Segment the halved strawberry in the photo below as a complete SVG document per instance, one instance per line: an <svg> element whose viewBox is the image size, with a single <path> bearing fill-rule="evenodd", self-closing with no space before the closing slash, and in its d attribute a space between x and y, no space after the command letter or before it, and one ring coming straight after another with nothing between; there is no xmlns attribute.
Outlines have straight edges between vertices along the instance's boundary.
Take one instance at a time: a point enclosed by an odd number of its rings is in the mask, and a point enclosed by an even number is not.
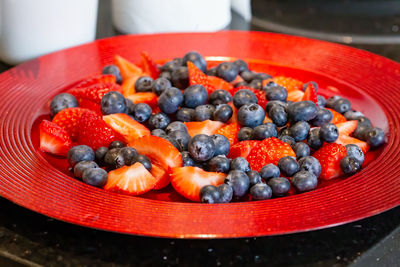
<svg viewBox="0 0 400 267"><path fill-rule="evenodd" d="M314 102L317 106L318 108L318 102L316 90L315 85L315 83L311 82L310 81L307 85L306 89L303 96L302 101L304 101L308 100Z"/></svg>
<svg viewBox="0 0 400 267"><path fill-rule="evenodd" d="M111 91L117 91L121 92L121 86L117 84L113 83L98 83L82 88L73 88L67 91L67 93L69 93L73 95L77 98L79 104L82 99L84 99L89 100L100 105L102 97L107 93Z"/></svg>
<svg viewBox="0 0 400 267"><path fill-rule="evenodd" d="M291 101L295 102L302 101L302 100L304 96L304 92L300 90L291 90L293 91L288 91L287 101Z"/></svg>
<svg viewBox="0 0 400 267"><path fill-rule="evenodd" d="M272 81L277 84L286 88L288 92L294 90L302 90L303 82L300 81L296 79L290 77L280 76L276 76L276 77L269 79L263 81L263 86L267 84L271 81Z"/></svg>
<svg viewBox="0 0 400 267"><path fill-rule="evenodd" d="M83 80L77 85L76 84L75 88L83 88L88 87L95 84L102 83L116 83L116 79L114 75L110 74L100 74L102 75L98 75L87 78Z"/></svg>
<svg viewBox="0 0 400 267"><path fill-rule="evenodd" d="M155 178L141 163L137 162L130 166L125 166L115 170L108 172L108 179L106 184L104 187L105 190L127 194L132 195L138 195L143 194L153 189L157 182L156 178Z"/></svg>
<svg viewBox="0 0 400 267"><path fill-rule="evenodd" d="M320 149L316 151L313 155L319 161L321 165L321 173L320 178L325 180L329 180L338 177L344 174L343 173L340 167L340 160L347 155L346 149L343 145L335 143L325 143Z"/></svg>
<svg viewBox="0 0 400 267"><path fill-rule="evenodd" d="M331 123L336 124L343 122L346 122L347 120L343 115L339 113L332 109L328 108L326 108L326 109L331 111L333 115L333 120L332 118Z"/></svg>
<svg viewBox="0 0 400 267"><path fill-rule="evenodd" d="M354 144L358 146L362 150L364 154L369 151L369 147L368 143L365 142L356 138L345 135L339 135L338 140L337 138L336 143L340 144L344 146L348 144Z"/></svg>
<svg viewBox="0 0 400 267"><path fill-rule="evenodd" d="M123 80L124 81L130 77L133 76L138 76L142 75L143 72L141 68L140 68L136 65L128 60L118 55L115 55L114 58L114 63L119 67Z"/></svg>
<svg viewBox="0 0 400 267"><path fill-rule="evenodd" d="M85 99L80 99L79 103L79 107L84 109L88 109L88 110L92 111L101 116L102 114L101 109L101 105L92 101Z"/></svg>
<svg viewBox="0 0 400 267"><path fill-rule="evenodd" d="M236 143L238 142L237 133L238 133L240 129L240 125L237 123L231 123L219 129L214 133L223 135L228 139L231 146Z"/></svg>
<svg viewBox="0 0 400 267"><path fill-rule="evenodd" d="M135 93L128 96L126 97L129 99L134 103L136 104L139 103L145 103L149 105L154 109L154 108L158 107L157 100L158 100L158 96L154 93L150 92L138 92L140 93Z"/></svg>
<svg viewBox="0 0 400 267"><path fill-rule="evenodd" d="M199 84L204 86L206 89L208 93L210 93L216 90L213 86L209 83L208 76L201 71L197 66L192 63L193 62L188 61L187 63L188 69L189 81L189 85ZM178 88L181 89L185 89L183 88Z"/></svg>
<svg viewBox="0 0 400 267"><path fill-rule="evenodd" d="M200 198L199 193L201 188L207 185L213 185L217 186L223 183L226 176L226 174L217 172L207 172L200 168L196 167L180 167L176 168L173 168L170 177L171 183L175 190L180 194L186 198L191 200L199 202Z"/></svg>
<svg viewBox="0 0 400 267"><path fill-rule="evenodd" d="M155 190L161 189L165 187L169 184L170 180L169 177L169 173L158 164L154 162L152 162L152 168L150 172L154 177L157 181L153 189L157 189Z"/></svg>
<svg viewBox="0 0 400 267"><path fill-rule="evenodd" d="M184 123L186 126L188 130L189 135L192 137L198 134L204 134L211 135L215 134L217 130L225 126L225 124L221 122L217 121L205 120L206 121L196 122L186 122Z"/></svg>
<svg viewBox="0 0 400 267"><path fill-rule="evenodd" d="M266 114L264 119L263 124L268 123L269 123L273 122L269 116L267 115L269 114Z"/></svg>
<svg viewBox="0 0 400 267"><path fill-rule="evenodd" d="M122 93L124 96L125 97L129 96L135 93L135 85L134 87L136 80L140 77L142 77L139 75L134 75L136 76L132 76L124 80L121 85L122 91Z"/></svg>
<svg viewBox="0 0 400 267"><path fill-rule="evenodd" d="M39 126L40 140L40 151L47 152L52 154L66 156L67 152L72 146L72 142L67 131L60 126L55 123L51 122L47 120L43 120Z"/></svg>
<svg viewBox="0 0 400 267"><path fill-rule="evenodd" d="M150 158L152 162L154 161L160 165L164 169L168 171L172 168L182 166L182 158L180 153L171 143L164 139L156 136L149 135L134 140L129 143L128 146L135 148L139 153L145 155Z"/></svg>
<svg viewBox="0 0 400 267"><path fill-rule="evenodd" d="M281 157L290 156L296 157L295 153L290 145L274 137L272 137L263 140L254 147L250 152L247 158L252 170L256 170L258 171L267 164L272 163L276 165Z"/></svg>
<svg viewBox="0 0 400 267"><path fill-rule="evenodd" d="M256 96L258 101L257 103L264 109L265 109L265 107L268 102L265 95L265 91L255 89L249 86L239 86L235 88L233 88L229 91L232 96L238 91L242 89L246 89L252 91L255 95Z"/></svg>
<svg viewBox="0 0 400 267"><path fill-rule="evenodd" d="M357 120L350 120L352 121L341 122L336 124L337 127L339 132L339 135L345 135L349 136L350 135L356 130L357 126Z"/></svg>
<svg viewBox="0 0 400 267"><path fill-rule="evenodd" d="M141 57L141 66L144 73L149 76L153 78L153 79L157 79L160 73L160 71L157 67L157 66L154 62L150 57L147 52L143 51L142 50Z"/></svg>
<svg viewBox="0 0 400 267"><path fill-rule="evenodd" d="M254 140L245 140L247 141L242 141L235 144L231 146L228 156L228 157L233 159L237 157L242 157L247 158L251 150L262 141Z"/></svg>
<svg viewBox="0 0 400 267"><path fill-rule="evenodd" d="M150 135L150 130L140 123L134 120L126 114L122 113L112 114L103 116L103 120L112 128L117 132L123 137L125 142L130 142L134 139L139 138L143 136Z"/></svg>
<svg viewBox="0 0 400 267"><path fill-rule="evenodd" d="M215 89L213 90L222 89L228 91L229 91L233 89L233 85L222 79L218 77L212 76L207 76L208 81L210 85ZM240 77L239 74L238 77Z"/></svg>
<svg viewBox="0 0 400 267"><path fill-rule="evenodd" d="M53 122L60 126L65 130L66 130L71 138L72 141L75 141L77 138L79 130L78 125L80 119L83 113L90 112L88 113L92 113L94 112L88 109L76 107L72 107L74 108L69 108L62 110L56 114L52 120L52 122Z"/></svg>

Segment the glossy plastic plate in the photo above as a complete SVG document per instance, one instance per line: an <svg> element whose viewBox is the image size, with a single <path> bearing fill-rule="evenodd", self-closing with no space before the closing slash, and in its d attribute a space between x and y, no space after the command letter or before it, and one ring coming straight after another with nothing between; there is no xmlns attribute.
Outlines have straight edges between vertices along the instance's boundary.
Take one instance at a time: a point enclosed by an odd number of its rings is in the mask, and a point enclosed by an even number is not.
<svg viewBox="0 0 400 267"><path fill-rule="evenodd" d="M138 235L185 238L221 238L274 235L324 228L357 220L383 212L400 204L400 142L398 137L400 113L400 65L382 57L363 51L335 44L303 38L267 33L226 31L228 32L122 36L101 40L78 47L57 52L23 64L0 75L0 149L0 195L26 208L63 221L105 230ZM114 55L119 54L137 63L142 50L147 51L155 60L164 60L182 56L190 50L197 50L211 61L218 61L237 58L247 59L254 70L267 72L273 75L286 75L305 81L313 80L326 90L320 91L325 95L342 94L352 101L354 108L365 113L375 125L383 128L387 134L387 144L381 149L369 154L369 163L360 173L348 178L340 178L328 183L321 183L318 189L311 192L263 201L210 205L186 202L170 189L137 197L108 192L85 184L70 177L65 160L41 153L38 149L38 121L48 117L49 99L83 78L100 72L104 65L111 63Z"/></svg>

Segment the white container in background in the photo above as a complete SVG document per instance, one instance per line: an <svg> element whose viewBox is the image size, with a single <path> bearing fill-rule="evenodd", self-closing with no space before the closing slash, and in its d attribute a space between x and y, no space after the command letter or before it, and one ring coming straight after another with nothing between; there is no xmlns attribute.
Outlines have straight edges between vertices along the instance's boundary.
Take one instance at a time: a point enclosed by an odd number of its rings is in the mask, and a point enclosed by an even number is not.
<svg viewBox="0 0 400 267"><path fill-rule="evenodd" d="M224 28L229 25L231 18L230 8L231 4L231 0L112 0L112 16L113 24L120 32L127 33L148 33L171 32L187 32L210 31L216 31Z"/></svg>
<svg viewBox="0 0 400 267"><path fill-rule="evenodd" d="M0 0L0 59L9 64L16 64L51 52L95 40L97 18L98 0Z"/></svg>

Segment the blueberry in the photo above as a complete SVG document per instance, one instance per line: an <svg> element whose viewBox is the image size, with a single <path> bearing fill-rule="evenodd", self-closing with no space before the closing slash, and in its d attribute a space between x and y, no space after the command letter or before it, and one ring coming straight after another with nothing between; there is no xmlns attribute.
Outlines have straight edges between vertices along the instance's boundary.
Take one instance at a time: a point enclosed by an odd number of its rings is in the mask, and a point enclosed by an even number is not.
<svg viewBox="0 0 400 267"><path fill-rule="evenodd" d="M109 169L115 169L116 167L116 159L119 152L120 148L115 148L108 150L109 151L105 154L104 161L106 165Z"/></svg>
<svg viewBox="0 0 400 267"><path fill-rule="evenodd" d="M330 143L335 142L339 136L339 131L336 125L332 123L326 123L320 127L320 138L324 141Z"/></svg>
<svg viewBox="0 0 400 267"><path fill-rule="evenodd" d="M219 203L228 203L232 200L233 194L233 190L231 186L227 184L222 184L217 187L217 188L220 193L220 199Z"/></svg>
<svg viewBox="0 0 400 267"><path fill-rule="evenodd" d="M344 113L350 110L351 109L351 105L350 101L344 98L340 98L334 102L332 108L336 111L340 113Z"/></svg>
<svg viewBox="0 0 400 267"><path fill-rule="evenodd" d="M167 62L162 66L161 71L163 72L167 72L171 73L174 70L182 65L182 64L176 61L172 60Z"/></svg>
<svg viewBox="0 0 400 267"><path fill-rule="evenodd" d="M372 126L371 122L367 117L363 116L357 118L358 124L359 125L365 125Z"/></svg>
<svg viewBox="0 0 400 267"><path fill-rule="evenodd" d="M288 115L289 119L293 122L302 121L307 121L311 120L315 118L318 110L316 104L311 101L306 100L308 101L305 101L295 102L288 106Z"/></svg>
<svg viewBox="0 0 400 267"><path fill-rule="evenodd" d="M248 83L252 81L254 79L255 73L251 71L247 70L240 72L240 74L241 78L246 82Z"/></svg>
<svg viewBox="0 0 400 267"><path fill-rule="evenodd" d="M284 196L289 191L290 187L290 183L288 179L283 177L278 177L274 178L271 178L268 182L268 184L270 187L274 196Z"/></svg>
<svg viewBox="0 0 400 267"><path fill-rule="evenodd" d="M278 139L290 145L291 147L295 145L296 142L294 138L288 135L280 135Z"/></svg>
<svg viewBox="0 0 400 267"><path fill-rule="evenodd" d="M126 113L129 114L133 114L133 110L135 106L135 105L132 100L131 100L127 98L125 98L126 110L127 108Z"/></svg>
<svg viewBox="0 0 400 267"><path fill-rule="evenodd" d="M187 132L179 130L177 130L169 132L168 136L174 140L178 143L181 150L186 150L188 149L188 145L190 140L190 136Z"/></svg>
<svg viewBox="0 0 400 267"><path fill-rule="evenodd" d="M162 137L166 136L167 135L165 131L161 129L155 129L151 131L151 134L155 136Z"/></svg>
<svg viewBox="0 0 400 267"><path fill-rule="evenodd" d="M295 187L298 192L303 192L310 191L316 188L318 184L318 180L316 176L312 173L307 171L299 171L293 176L292 181L293 186Z"/></svg>
<svg viewBox="0 0 400 267"><path fill-rule="evenodd" d="M115 76L116 80L117 83L120 84L122 83L122 78L120 70L118 66L112 64L110 65L106 65L102 70L102 74L111 74Z"/></svg>
<svg viewBox="0 0 400 267"><path fill-rule="evenodd" d="M182 104L184 99L183 95L179 89L174 87L170 87L163 92L158 99L158 105L161 111L167 114L171 114L176 112Z"/></svg>
<svg viewBox="0 0 400 267"><path fill-rule="evenodd" d="M181 89L185 89L189 84L188 68L183 66L175 69L171 74L171 78L173 86L178 88Z"/></svg>
<svg viewBox="0 0 400 267"><path fill-rule="evenodd" d="M288 156L284 156L286 157L282 157L278 162L278 166L282 174L289 177L294 175L299 169L299 165L294 157Z"/></svg>
<svg viewBox="0 0 400 267"><path fill-rule="evenodd" d="M341 98L340 96L336 95L329 97L326 102L326 107L329 108L333 109L333 106L336 101Z"/></svg>
<svg viewBox="0 0 400 267"><path fill-rule="evenodd" d="M78 107L78 102L76 98L72 95L67 93L62 93L57 95L52 99L52 100L50 104L51 116L54 116L60 111L67 108Z"/></svg>
<svg viewBox="0 0 400 267"><path fill-rule="evenodd" d="M286 126L282 127L279 130L278 134L278 138L279 138L286 135L287 137L288 135L291 139L292 140L295 142L294 138L289 135L291 134L289 128Z"/></svg>
<svg viewBox="0 0 400 267"><path fill-rule="evenodd" d="M261 183L260 183L253 185L250 189L250 194L252 198L252 200L266 200L271 198L272 196L272 190L267 184Z"/></svg>
<svg viewBox="0 0 400 267"><path fill-rule="evenodd" d="M225 104L233 100L232 96L231 95L228 91L222 89L218 89L211 93L211 94L209 98L209 103L214 105L221 104Z"/></svg>
<svg viewBox="0 0 400 267"><path fill-rule="evenodd" d="M182 166L195 166L195 164L194 160L190 157L190 153L187 151L183 151L182 153L181 151L182 161Z"/></svg>
<svg viewBox="0 0 400 267"><path fill-rule="evenodd" d="M260 90L263 88L263 81L260 79L253 79L249 84L249 86L255 89Z"/></svg>
<svg viewBox="0 0 400 267"><path fill-rule="evenodd" d="M206 185L201 188L199 194L201 203L206 203L210 204L219 203L220 197L220 193L216 186L212 185Z"/></svg>
<svg viewBox="0 0 400 267"><path fill-rule="evenodd" d="M324 97L321 95L317 95L317 99L318 107L322 108L326 106L326 102L327 102L325 98L326 97Z"/></svg>
<svg viewBox="0 0 400 267"><path fill-rule="evenodd" d="M184 90L183 94L184 100L183 104L185 107L194 108L200 105L204 105L207 101L208 95L207 91L204 86L197 84L188 87Z"/></svg>
<svg viewBox="0 0 400 267"><path fill-rule="evenodd" d="M311 156L306 156L301 158L300 158L298 162L300 171L307 171L313 173L317 178L320 176L321 172L321 167L320 163L315 157Z"/></svg>
<svg viewBox="0 0 400 267"><path fill-rule="evenodd" d="M151 77L145 76L140 76L136 81L134 87L136 92L152 92L152 88L153 88L154 81Z"/></svg>
<svg viewBox="0 0 400 267"><path fill-rule="evenodd" d="M284 108L280 106L276 105L271 107L268 113L268 115L275 125L279 127L286 125L287 121L287 114Z"/></svg>
<svg viewBox="0 0 400 267"><path fill-rule="evenodd" d="M263 123L263 122L265 118L265 112L263 108L257 104L248 104L241 107L240 108L237 115L238 123L242 126L250 127L253 128Z"/></svg>
<svg viewBox="0 0 400 267"><path fill-rule="evenodd" d="M246 173L240 170L231 170L225 179L225 184L232 186L233 191L233 195L235 198L239 198L245 195L249 189L250 183L249 179Z"/></svg>
<svg viewBox="0 0 400 267"><path fill-rule="evenodd" d="M248 127L242 127L239 131L237 135L238 138L238 142L239 141L251 140L253 135L253 129Z"/></svg>
<svg viewBox="0 0 400 267"><path fill-rule="evenodd" d="M319 87L318 88L318 84L314 81L309 81L311 82L304 83L302 87L302 91L305 91L310 84L314 87L315 91L316 92L317 92Z"/></svg>
<svg viewBox="0 0 400 267"><path fill-rule="evenodd" d="M269 79L273 78L272 77L272 76L266 73L260 72L259 73L255 73L254 78L255 79L261 80L261 81Z"/></svg>
<svg viewBox="0 0 400 267"><path fill-rule="evenodd" d="M362 150L357 145L353 144L346 144L345 147L347 152L347 156L356 158L360 163L361 164L363 164L365 159L365 156Z"/></svg>
<svg viewBox="0 0 400 267"><path fill-rule="evenodd" d="M173 121L175 122L171 122L165 129L166 134L168 134L173 131L182 131L186 133L188 133L188 132L187 128L185 124L179 121Z"/></svg>
<svg viewBox="0 0 400 267"><path fill-rule="evenodd" d="M384 131L381 128L375 127L366 132L365 137L366 141L371 148L376 148L383 144L385 140L385 135Z"/></svg>
<svg viewBox="0 0 400 267"><path fill-rule="evenodd" d="M210 159L214 156L215 150L215 145L213 141L213 138L207 135L203 134L201 134L194 136L190 141L188 146L188 150L192 158L198 161L206 161Z"/></svg>
<svg viewBox="0 0 400 267"><path fill-rule="evenodd" d="M118 148L122 148L126 146L124 142L116 140L116 141L111 142L109 145L108 149Z"/></svg>
<svg viewBox="0 0 400 267"><path fill-rule="evenodd" d="M223 62L217 66L217 76L229 82L234 81L238 74L238 69L236 65L231 62Z"/></svg>
<svg viewBox="0 0 400 267"><path fill-rule="evenodd" d="M273 87L266 85L268 86L264 87L266 98L268 101L272 101L276 100L281 101L286 101L288 94L287 90L283 87L278 85L276 86L271 86Z"/></svg>
<svg viewBox="0 0 400 267"><path fill-rule="evenodd" d="M214 155L228 155L228 154L230 150L230 144L228 138L222 135L218 134L215 134L211 136L213 141L215 145L215 151Z"/></svg>
<svg viewBox="0 0 400 267"><path fill-rule="evenodd" d="M258 172L254 170L251 170L246 173L249 178L250 183L250 187L258 183L261 183L262 181L262 179L259 173L260 172Z"/></svg>
<svg viewBox="0 0 400 267"><path fill-rule="evenodd" d="M186 108L182 107L184 108L179 109L176 114L176 120L184 122L188 122L194 120L194 115L195 111L194 109Z"/></svg>
<svg viewBox="0 0 400 267"><path fill-rule="evenodd" d="M208 76L217 76L217 67L215 67L217 66L213 67L207 70L206 73Z"/></svg>
<svg viewBox="0 0 400 267"><path fill-rule="evenodd" d="M148 171L151 171L152 167L152 164L149 158L146 156L142 154L138 154L136 157L136 162L140 162Z"/></svg>
<svg viewBox="0 0 400 267"><path fill-rule="evenodd" d="M361 140L366 141L366 136L368 132L369 132L372 127L370 125L366 124L360 124L358 121L357 127L353 134L354 137Z"/></svg>
<svg viewBox="0 0 400 267"><path fill-rule="evenodd" d="M226 122L231 118L233 114L233 110L232 107L227 104L221 104L217 105L215 110L213 114L213 120L217 121Z"/></svg>
<svg viewBox="0 0 400 267"><path fill-rule="evenodd" d="M347 111L343 114L346 119L349 120L356 120L361 117L364 117L363 113L362 113L359 111L350 110L348 111Z"/></svg>
<svg viewBox="0 0 400 267"><path fill-rule="evenodd" d="M182 65L185 66L187 65L187 61L190 61L200 69L201 71L206 72L206 69L207 65L205 60L203 56L199 53L195 51L191 51L184 55L182 62Z"/></svg>
<svg viewBox="0 0 400 267"><path fill-rule="evenodd" d="M277 136L277 129L275 124L271 123L266 123L255 127L253 130L252 135L252 139L257 140L264 140L264 139Z"/></svg>
<svg viewBox="0 0 400 267"><path fill-rule="evenodd" d="M129 166L136 162L137 160L138 153L137 153L136 149L135 149L131 147L124 147L120 149L119 150L114 160L116 169L117 168L120 168L126 165L127 166Z"/></svg>
<svg viewBox="0 0 400 267"><path fill-rule="evenodd" d="M233 63L236 67L239 73L242 73L244 71L248 71L249 69L248 64L244 61L242 59L238 59L233 62Z"/></svg>
<svg viewBox="0 0 400 267"><path fill-rule="evenodd" d="M298 121L289 128L290 134L295 140L297 142L305 140L307 138L309 130L310 130L310 126L307 122L303 121Z"/></svg>
<svg viewBox="0 0 400 267"><path fill-rule="evenodd" d="M307 142L310 147L315 150L319 149L323 144L323 142L320 137L320 130L319 128L315 128L311 130L310 130L309 134L307 138Z"/></svg>
<svg viewBox="0 0 400 267"><path fill-rule="evenodd" d="M298 142L293 145L293 149L296 155L297 159L311 155L310 154L310 148L306 143L302 142Z"/></svg>
<svg viewBox="0 0 400 267"><path fill-rule="evenodd" d="M236 92L233 97L233 103L236 108L239 108L247 104L258 103L258 99L257 98L253 92L247 89L241 89Z"/></svg>
<svg viewBox="0 0 400 267"><path fill-rule="evenodd" d="M280 106L286 110L287 106L287 103L282 101L275 100L273 101L268 101L268 103L266 105L265 110L266 110L268 114L270 110L270 109L275 106Z"/></svg>
<svg viewBox="0 0 400 267"><path fill-rule="evenodd" d="M159 96L167 89L171 87L172 87L171 83L168 79L164 78L159 78L155 80L154 81L152 87L152 91L155 93Z"/></svg>
<svg viewBox="0 0 400 267"><path fill-rule="evenodd" d="M180 143L175 139L168 135L166 136L162 136L160 137L166 140L170 143L179 151L184 151L184 149L181 144L182 143Z"/></svg>
<svg viewBox="0 0 400 267"><path fill-rule="evenodd" d="M215 108L213 105L208 104L204 105L196 106L194 114L194 118L196 121L200 121L209 120L213 118L213 113L215 112Z"/></svg>
<svg viewBox="0 0 400 267"><path fill-rule="evenodd" d="M361 163L355 158L350 156L346 156L340 160L340 167L342 171L346 174L351 175L356 173L361 170Z"/></svg>
<svg viewBox="0 0 400 267"><path fill-rule="evenodd" d="M152 113L152 109L151 108L148 104L144 103L138 103L133 107L133 111L132 115L136 121L142 123L148 120L150 117Z"/></svg>
<svg viewBox="0 0 400 267"><path fill-rule="evenodd" d="M333 119L333 115L331 111L327 109L323 108L319 108L321 109L318 109L316 117L309 122L314 126L321 126L326 123L328 123Z"/></svg>
<svg viewBox="0 0 400 267"><path fill-rule="evenodd" d="M151 115L148 121L149 127L152 129L164 129L169 125L170 121L169 117L164 113L158 113Z"/></svg>
<svg viewBox="0 0 400 267"><path fill-rule="evenodd" d="M238 82L234 84L234 88L237 88L243 86L249 86L249 84L248 83L244 81L239 81L241 82Z"/></svg>
<svg viewBox="0 0 400 267"><path fill-rule="evenodd" d="M70 166L73 167L79 162L82 161L94 161L95 157L94 151L89 146L83 145L73 146L68 152L67 155L67 160Z"/></svg>
<svg viewBox="0 0 400 267"><path fill-rule="evenodd" d="M260 174L261 178L267 181L272 178L281 176L280 175L280 169L275 165L271 163L264 166L260 169Z"/></svg>
<svg viewBox="0 0 400 267"><path fill-rule="evenodd" d="M124 96L120 93L116 91L110 91L103 96L101 100L101 113L105 115L117 113L126 113L127 109L125 100Z"/></svg>
<svg viewBox="0 0 400 267"><path fill-rule="evenodd" d="M79 179L82 179L82 175L85 170L91 168L99 168L98 164L93 161L81 161L75 165L73 169L74 171L74 176Z"/></svg>
<svg viewBox="0 0 400 267"><path fill-rule="evenodd" d="M174 62L179 66L183 66L184 64L183 58L181 58L177 57L172 60Z"/></svg>
<svg viewBox="0 0 400 267"><path fill-rule="evenodd" d="M95 153L95 160L98 165L103 166L104 164L104 158L109 149L106 147L101 147L97 149Z"/></svg>
<svg viewBox="0 0 400 267"><path fill-rule="evenodd" d="M159 78L163 78L169 80L170 82L171 78L171 72L164 71L160 73Z"/></svg>
<svg viewBox="0 0 400 267"><path fill-rule="evenodd" d="M245 158L241 157L236 157L231 161L230 166L231 170L240 170L244 172L246 172L250 171L250 166L248 162Z"/></svg>
<svg viewBox="0 0 400 267"><path fill-rule="evenodd" d="M231 160L225 156L223 155L219 155L212 158L208 161L207 166L208 171L215 172L221 172L225 173L229 172L230 168L230 164Z"/></svg>
<svg viewBox="0 0 400 267"><path fill-rule="evenodd" d="M102 187L106 184L108 177L108 173L104 170L100 168L89 168L85 170L82 175L82 180L87 184L97 187Z"/></svg>

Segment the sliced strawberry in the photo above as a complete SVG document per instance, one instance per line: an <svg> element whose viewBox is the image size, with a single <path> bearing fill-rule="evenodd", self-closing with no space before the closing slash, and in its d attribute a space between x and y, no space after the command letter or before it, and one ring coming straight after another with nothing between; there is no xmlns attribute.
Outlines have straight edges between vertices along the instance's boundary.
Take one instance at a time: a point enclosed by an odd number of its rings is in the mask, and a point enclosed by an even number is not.
<svg viewBox="0 0 400 267"><path fill-rule="evenodd" d="M130 166L125 166L115 170L108 172L108 179L106 184L104 187L105 190L127 194L132 195L138 195L143 194L153 189L157 182L157 180L141 163L137 162Z"/></svg>
<svg viewBox="0 0 400 267"><path fill-rule="evenodd" d="M291 156L296 157L294 152L290 145L274 137L272 137L263 140L252 149L248 155L247 159L251 167L251 169L259 171L264 165L271 163L277 165L280 158L287 156Z"/></svg>
<svg viewBox="0 0 400 267"><path fill-rule="evenodd" d="M242 77L239 75L237 75L235 79L231 82L229 83L233 85L234 85L240 82L243 82L244 81Z"/></svg>
<svg viewBox="0 0 400 267"><path fill-rule="evenodd" d="M251 150L262 141L254 140L245 140L247 141L242 141L235 144L231 146L228 156L228 157L233 159L237 157L242 157L247 158Z"/></svg>
<svg viewBox="0 0 400 267"><path fill-rule="evenodd" d="M94 151L98 148L103 146L108 147L111 142L117 140L122 141L122 137L110 127L103 121L102 117L96 114L88 113L84 113L81 117L78 126L80 130L79 131L77 140L78 144L89 145Z"/></svg>
<svg viewBox="0 0 400 267"><path fill-rule="evenodd" d="M103 75L98 75L84 79L79 84L74 87L77 88L83 88L88 87L95 84L102 83L116 83L116 79L114 75L110 74L104 74L106 75L101 74Z"/></svg>
<svg viewBox="0 0 400 267"><path fill-rule="evenodd" d="M189 135L192 137L198 134L202 134L211 135L215 134L217 130L225 126L225 124L221 122L217 121L205 120L206 121L196 122L186 122L184 123L186 126L188 130Z"/></svg>
<svg viewBox="0 0 400 267"><path fill-rule="evenodd" d="M88 109L88 110L92 111L101 116L102 114L101 109L101 105L89 100L85 99L80 99L79 103L79 107L84 109Z"/></svg>
<svg viewBox="0 0 400 267"><path fill-rule="evenodd" d="M343 145L335 143L325 143L320 149L316 151L313 155L319 161L321 165L321 173L320 178L325 179L323 180L328 180L339 177L339 176L344 175L340 167L340 160L345 157L347 153L345 148Z"/></svg>
<svg viewBox="0 0 400 267"><path fill-rule="evenodd" d="M288 94L287 101L291 101L295 102L302 101L302 100L304 96L304 92L300 90L291 90L293 91L288 91Z"/></svg>
<svg viewBox="0 0 400 267"><path fill-rule="evenodd" d="M132 101L132 102L136 104L139 103L145 103L149 105L154 109L154 108L158 107L157 100L158 100L158 96L154 93L150 92L138 92L140 93L135 93L131 95L130 95L126 97Z"/></svg>
<svg viewBox="0 0 400 267"><path fill-rule="evenodd" d="M214 133L217 134L223 135L228 138L229 142L231 146L236 143L238 142L238 140L237 135L240 129L240 125L237 123L231 123L219 129Z"/></svg>
<svg viewBox="0 0 400 267"><path fill-rule="evenodd" d="M150 135L150 130L140 123L134 120L126 114L122 113L114 114L103 116L103 120L113 129L117 132L123 137L125 142L130 142L134 139L139 138L143 136Z"/></svg>
<svg viewBox="0 0 400 267"><path fill-rule="evenodd" d="M357 126L357 120L352 120L350 121L349 121L338 123L336 125L338 129L339 133L339 135L345 135L349 136L350 135L356 130Z"/></svg>
<svg viewBox="0 0 400 267"><path fill-rule="evenodd" d="M157 163L153 162L152 165L151 174L156 178L157 182L154 187L153 189L157 189L155 190L161 189L167 186L168 185L170 181L169 177L169 173L159 165Z"/></svg>
<svg viewBox="0 0 400 267"><path fill-rule="evenodd" d="M205 74L191 62L189 60L187 63L188 69L189 81L189 85L199 84L204 86L207 90L209 94L214 91L217 90L209 83L208 76ZM178 88L181 89L185 89L183 88Z"/></svg>
<svg viewBox="0 0 400 267"><path fill-rule="evenodd" d="M238 91L242 89L246 89L251 91L256 95L258 102L257 102L264 110L268 101L266 98L265 93L263 90L258 90L253 88L249 86L239 86L229 91L232 96Z"/></svg>
<svg viewBox="0 0 400 267"><path fill-rule="evenodd" d="M271 81L272 81L277 84L286 88L288 92L294 90L302 90L303 82L300 81L296 79L290 77L280 76L276 76L276 77L269 79L263 81L263 86L267 84Z"/></svg>
<svg viewBox="0 0 400 267"><path fill-rule="evenodd" d="M318 108L318 102L316 90L315 85L315 83L309 82L305 90L304 95L302 99L302 101L304 101L308 100L314 102L317 106Z"/></svg>
<svg viewBox="0 0 400 267"><path fill-rule="evenodd" d="M121 92L121 86L117 84L113 83L98 83L82 88L74 88L67 91L67 93L69 93L73 95L77 98L79 104L82 99L85 99L91 101L100 105L102 97L107 93L111 91L117 91Z"/></svg>
<svg viewBox="0 0 400 267"><path fill-rule="evenodd" d="M222 79L218 77L212 76L207 76L207 77L209 84L210 85L215 89L213 90L222 89L228 91L232 90L233 89L233 85ZM238 77L240 77L239 74Z"/></svg>
<svg viewBox="0 0 400 267"><path fill-rule="evenodd" d="M269 123L273 122L268 115L269 114L266 114L264 119L263 124L268 123Z"/></svg>
<svg viewBox="0 0 400 267"><path fill-rule="evenodd" d="M164 139L156 136L149 135L134 140L129 143L128 146L135 148L139 153L145 155L150 158L152 162L154 161L160 165L163 169L168 171L172 168L182 166L182 158L180 153L171 143Z"/></svg>
<svg viewBox="0 0 400 267"><path fill-rule="evenodd" d="M345 135L339 135L338 140L337 138L336 143L340 144L344 146L348 144L354 144L358 146L362 150L364 154L369 151L369 147L368 143L365 142L356 138Z"/></svg>
<svg viewBox="0 0 400 267"><path fill-rule="evenodd" d="M62 110L56 114L52 120L52 122L53 122L60 126L65 130L66 130L71 138L72 141L75 141L77 138L79 130L78 125L80 119L83 113L90 112L88 113L93 113L93 111L83 108L75 107L73 108L69 108Z"/></svg>
<svg viewBox="0 0 400 267"><path fill-rule="evenodd" d="M234 105L232 101L227 103L232 108L233 112L231 119L227 122L229 123L237 123L237 116L238 110Z"/></svg>
<svg viewBox="0 0 400 267"><path fill-rule="evenodd" d="M55 123L51 122L47 120L43 120L39 126L40 138L40 151L47 152L52 154L66 156L67 152L72 146L72 142L67 131L60 126Z"/></svg>
<svg viewBox="0 0 400 267"><path fill-rule="evenodd" d="M124 81L130 77L133 76L138 76L142 75L143 72L141 68L140 68L136 65L128 60L118 55L115 55L114 58L114 63L119 67L123 81Z"/></svg>
<svg viewBox="0 0 400 267"><path fill-rule="evenodd" d="M339 113L332 109L326 108L326 109L331 111L333 115L333 120L332 118L331 123L336 124L344 122L348 121L347 120L343 115Z"/></svg>
<svg viewBox="0 0 400 267"><path fill-rule="evenodd" d="M157 79L160 73L160 71L157 67L157 66L154 62L150 57L147 52L143 51L141 54L141 66L145 74L153 78L153 79Z"/></svg>
<svg viewBox="0 0 400 267"><path fill-rule="evenodd" d="M224 180L227 174L216 172L207 172L200 168L196 167L180 167L176 168L173 168L170 177L171 183L175 190L184 197L193 201L200 201L199 193L201 188L207 185L214 185L216 186L224 183Z"/></svg>
<svg viewBox="0 0 400 267"><path fill-rule="evenodd" d="M124 80L121 86L122 90L122 93L124 96L125 97L129 96L135 93L135 85L134 87L136 80L140 77L142 77L139 75L134 75L136 76L132 76Z"/></svg>

